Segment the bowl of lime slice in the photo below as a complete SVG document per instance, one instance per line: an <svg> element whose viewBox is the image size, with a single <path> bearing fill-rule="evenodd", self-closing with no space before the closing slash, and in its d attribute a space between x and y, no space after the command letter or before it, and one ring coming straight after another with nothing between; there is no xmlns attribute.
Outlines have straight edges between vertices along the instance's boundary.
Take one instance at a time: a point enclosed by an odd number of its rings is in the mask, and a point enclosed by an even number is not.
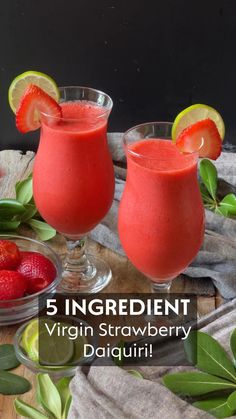
<svg viewBox="0 0 236 419"><path fill-rule="evenodd" d="M14 338L14 343L16 355L19 361L34 373L48 373L52 378L56 380L66 376L73 376L78 366L90 365L94 358L94 355L89 356L85 350L85 345L88 344L96 348L97 344L97 336L93 334L88 335L87 330L91 329L86 322L77 318L62 316L58 316L53 319L43 318L36 318L22 325L17 331ZM73 335L69 332L73 328ZM77 329L77 334L74 333Z"/></svg>

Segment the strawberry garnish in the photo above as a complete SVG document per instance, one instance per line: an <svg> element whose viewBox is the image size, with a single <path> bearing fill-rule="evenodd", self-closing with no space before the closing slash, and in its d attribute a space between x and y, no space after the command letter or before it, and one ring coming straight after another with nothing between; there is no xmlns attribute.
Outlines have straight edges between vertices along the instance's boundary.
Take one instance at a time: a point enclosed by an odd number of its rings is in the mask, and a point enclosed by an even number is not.
<svg viewBox="0 0 236 419"><path fill-rule="evenodd" d="M13 242L6 240L0 240L0 270L4 269L11 270L16 268L20 261L20 252L16 244Z"/></svg>
<svg viewBox="0 0 236 419"><path fill-rule="evenodd" d="M194 152L198 152L199 157L209 158L215 160L218 158L221 153L222 147L222 140L219 133L215 123L210 119L204 119L193 124L184 129L177 138L176 142L176 146L183 152L190 153Z"/></svg>
<svg viewBox="0 0 236 419"><path fill-rule="evenodd" d="M55 267L53 263L48 258L41 254L37 252L21 252L21 261L16 270L21 273L24 277L28 279L28 285L27 292L32 293L37 292L42 289L46 288L56 277L57 272Z"/></svg>
<svg viewBox="0 0 236 419"><path fill-rule="evenodd" d="M38 129L40 126L40 112L53 117L62 117L61 108L57 102L43 90L36 85L30 84L25 91L25 92L21 99L18 107L16 111L16 126L20 132L24 133Z"/></svg>
<svg viewBox="0 0 236 419"><path fill-rule="evenodd" d="M0 273L0 300L10 300L19 298L23 297L25 292L26 292L27 286L27 279L21 274L17 272L9 270L1 270Z"/></svg>

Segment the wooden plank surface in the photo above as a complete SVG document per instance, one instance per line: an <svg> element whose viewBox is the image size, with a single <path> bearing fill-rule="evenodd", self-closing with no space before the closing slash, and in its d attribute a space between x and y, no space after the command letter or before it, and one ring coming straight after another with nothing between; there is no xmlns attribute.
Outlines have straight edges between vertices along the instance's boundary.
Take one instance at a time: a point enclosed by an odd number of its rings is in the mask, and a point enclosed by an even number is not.
<svg viewBox="0 0 236 419"><path fill-rule="evenodd" d="M113 275L112 281L106 289L106 292L150 292L148 280L139 272L135 269L127 259L100 245L90 240L89 243L90 251L97 254L109 262L112 269ZM23 154L18 151L11 151L7 150L0 152L0 197L14 197L14 186L17 181L26 177L32 171L34 155L33 151ZM218 293L216 294L215 289L210 282L206 285L204 281L197 283L198 280L190 280L182 275L174 282L171 292L182 292L198 294L198 314L201 316L213 310L221 304L222 300ZM13 401L16 396L6 396L4 397L0 395L0 419L13 419L17 418L13 408ZM32 382L33 389L21 397L30 404L36 404L34 398L35 396L34 391L35 375L21 365L15 372L25 377ZM13 326L9 327L0 327L0 343L11 343L16 330L18 326ZM63 260L66 252L65 245L65 241L62 236L58 235L48 243L59 253ZM30 230L25 229L20 233L34 238L34 233ZM199 289L202 289L202 295L199 295Z"/></svg>

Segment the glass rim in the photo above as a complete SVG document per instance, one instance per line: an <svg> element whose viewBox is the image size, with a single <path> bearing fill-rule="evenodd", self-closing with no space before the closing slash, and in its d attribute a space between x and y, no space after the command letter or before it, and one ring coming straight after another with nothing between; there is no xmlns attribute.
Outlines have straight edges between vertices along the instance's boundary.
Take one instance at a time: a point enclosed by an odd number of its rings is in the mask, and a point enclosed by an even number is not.
<svg viewBox="0 0 236 419"><path fill-rule="evenodd" d="M99 94L103 95L104 97L108 99L109 106L103 106L97 105L98 107L103 108L104 108L104 112L101 114L95 117L95 119L101 119L106 116L108 117L113 107L113 101L109 95L101 90L93 88L86 86L79 86L71 85L67 86L59 86L58 88L59 92L71 89L78 90L78 89L90 91ZM53 120L57 121L74 122L78 121L80 122L88 119L87 117L83 118L65 118L61 116L54 116L49 114L45 112L39 111L39 114L47 118L53 119ZM60 106L60 103L73 102L73 100L66 100L62 102L60 101L61 97L59 99L59 103L58 103ZM90 102L96 104L96 102L91 101L87 101ZM86 101L85 99L79 99L82 101Z"/></svg>
<svg viewBox="0 0 236 419"><path fill-rule="evenodd" d="M175 157L163 159L159 159L158 157L151 157L134 151L129 148L129 144L127 138L127 137L129 133L142 127L148 126L152 126L156 125L163 126L170 128L173 126L173 122L167 121L152 121L150 122L149 122L138 124L130 128L126 131L124 132L122 142L123 140L123 145L128 155L130 154L131 155L135 157L141 158L145 160L154 161L165 162L176 159L175 158ZM199 154L199 150L202 146L202 144L201 144L198 150L190 153L191 152L181 152L181 150L176 147L179 152L180 156L184 158L195 157L197 161ZM155 140L162 139L165 141L171 141L172 143L171 133L169 138L162 138L161 134L159 139L158 137L159 136L147 138L146 139L144 135L143 138L138 139L133 142L134 143L144 140L152 139ZM173 144L175 144L174 141Z"/></svg>

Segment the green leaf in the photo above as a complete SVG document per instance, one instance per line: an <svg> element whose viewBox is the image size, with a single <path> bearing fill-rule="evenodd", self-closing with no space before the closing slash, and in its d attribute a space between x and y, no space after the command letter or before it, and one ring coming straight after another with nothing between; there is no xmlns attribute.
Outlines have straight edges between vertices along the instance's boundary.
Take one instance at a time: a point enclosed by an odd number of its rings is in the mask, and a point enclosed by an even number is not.
<svg viewBox="0 0 236 419"><path fill-rule="evenodd" d="M71 380L71 377L65 377L61 379L55 384L60 395L62 406L62 411L64 411L67 401L71 394L70 393L69 385Z"/></svg>
<svg viewBox="0 0 236 419"><path fill-rule="evenodd" d="M194 330L190 332L188 337L187 338L184 343L184 347L185 353L187 359L192 365L196 365L197 363L197 358L198 350L197 346L198 340L198 332Z"/></svg>
<svg viewBox="0 0 236 419"><path fill-rule="evenodd" d="M200 161L199 168L200 174L203 182L211 196L214 200L216 199L217 181L217 172L216 168L213 163L210 160L204 159Z"/></svg>
<svg viewBox="0 0 236 419"><path fill-rule="evenodd" d="M228 403L229 408L235 412L236 412L236 391L235 391L229 395L227 401L227 405Z"/></svg>
<svg viewBox="0 0 236 419"><path fill-rule="evenodd" d="M11 344L3 344L1 345L0 346L0 370L9 370L15 368L20 365L20 363L16 357L15 352L14 346Z"/></svg>
<svg viewBox="0 0 236 419"><path fill-rule="evenodd" d="M223 397L217 397L207 400L198 401L192 404L194 405L195 407L205 411L218 418L224 418L232 416L234 412L227 404L227 396Z"/></svg>
<svg viewBox="0 0 236 419"><path fill-rule="evenodd" d="M25 212L25 208L23 204L14 199L0 199L0 219L3 220L3 219L10 220L13 216L17 215L22 214Z"/></svg>
<svg viewBox="0 0 236 419"><path fill-rule="evenodd" d="M50 226L46 223L45 222L34 219L30 219L32 220L27 221L27 224L31 226L31 227L36 233L40 240L44 241L48 240L52 238L56 235L56 230Z"/></svg>
<svg viewBox="0 0 236 419"><path fill-rule="evenodd" d="M16 217L14 218L16 219L23 223L31 219L37 213L37 209L34 204L30 204L25 204L25 212L23 214L19 215Z"/></svg>
<svg viewBox="0 0 236 419"><path fill-rule="evenodd" d="M0 231L4 231L3 232L16 230L19 226L20 225L20 221L0 221Z"/></svg>
<svg viewBox="0 0 236 419"><path fill-rule="evenodd" d="M30 382L24 378L12 373L5 371L0 371L0 394L7 395L11 395L22 394L30 390L31 386Z"/></svg>
<svg viewBox="0 0 236 419"><path fill-rule="evenodd" d="M202 198L204 203L214 205L215 203L215 202L209 194L209 193L206 188L204 184L201 183L200 186L200 190Z"/></svg>
<svg viewBox="0 0 236 419"><path fill-rule="evenodd" d="M70 395L67 400L65 406L62 417L62 419L67 419L70 407L72 400L72 396Z"/></svg>
<svg viewBox="0 0 236 419"><path fill-rule="evenodd" d="M35 394L35 398L38 405L42 405L41 398L40 399L40 394L38 386L36 386Z"/></svg>
<svg viewBox="0 0 236 419"><path fill-rule="evenodd" d="M18 415L26 417L32 419L45 419L48 417L43 414L40 411L24 402L18 398L16 398L14 402L14 406L15 410Z"/></svg>
<svg viewBox="0 0 236 419"><path fill-rule="evenodd" d="M208 374L197 372L184 372L182 373L178 373L166 375L163 377L163 381L166 387L175 393L187 396L197 396L206 394L211 392L220 390L229 389L236 390L236 385L228 381L218 377Z"/></svg>
<svg viewBox="0 0 236 419"><path fill-rule="evenodd" d="M236 327L231 334L230 339L230 345L233 356L234 356L234 360L236 361Z"/></svg>
<svg viewBox="0 0 236 419"><path fill-rule="evenodd" d="M143 377L141 373L139 371L135 370L127 370L128 373L138 378L143 379Z"/></svg>
<svg viewBox="0 0 236 419"><path fill-rule="evenodd" d="M37 383L39 395L42 405L45 409L53 414L57 419L61 419L62 409L61 398L56 386L53 383L50 378L48 374L38 374L37 377Z"/></svg>
<svg viewBox="0 0 236 419"><path fill-rule="evenodd" d="M228 211L226 207L221 207L217 206L215 209L215 213L222 216L227 217L228 217L229 213L228 215Z"/></svg>
<svg viewBox="0 0 236 419"><path fill-rule="evenodd" d="M26 204L30 202L33 196L32 177L33 176L30 176L26 179L25 179L22 181L17 182L15 186L16 195L16 199L23 204Z"/></svg>
<svg viewBox="0 0 236 419"><path fill-rule="evenodd" d="M192 331L189 336L185 343L185 348L188 359L191 363L192 361L196 367L205 372L211 374L224 378L235 383L236 383L236 373L232 362L228 355L221 345L211 336L203 332L197 331Z"/></svg>
<svg viewBox="0 0 236 419"><path fill-rule="evenodd" d="M230 193L223 198L219 204L221 208L226 209L228 213L228 214L232 215L236 215L236 196L232 193Z"/></svg>
<svg viewBox="0 0 236 419"><path fill-rule="evenodd" d="M117 347L121 349L120 354L121 355L117 357L113 357L113 362L114 360L115 365L119 367L123 365L124 358L123 354L123 350L125 345L125 342L122 340L121 339L117 345Z"/></svg>

